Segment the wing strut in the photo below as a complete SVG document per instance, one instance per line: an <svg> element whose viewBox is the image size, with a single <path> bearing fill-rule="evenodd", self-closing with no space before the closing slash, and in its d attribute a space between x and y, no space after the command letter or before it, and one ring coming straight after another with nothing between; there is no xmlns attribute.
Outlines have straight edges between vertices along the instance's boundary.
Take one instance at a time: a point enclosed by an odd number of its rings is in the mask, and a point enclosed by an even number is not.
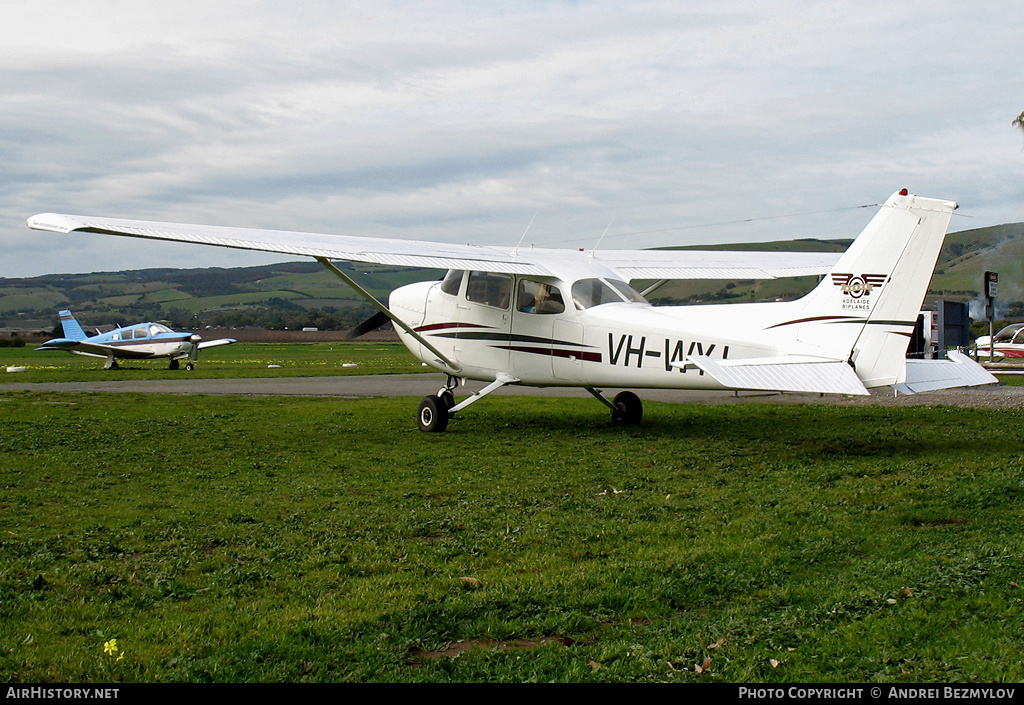
<svg viewBox="0 0 1024 705"><path fill-rule="evenodd" d="M427 340L410 326L395 315L383 304L325 257L318 256L314 258L326 268L346 283L372 304L376 308L404 330L434 354L442 362L452 370L456 372L461 371L461 366L449 359Z"/></svg>
<svg viewBox="0 0 1024 705"><path fill-rule="evenodd" d="M651 293L670 281L669 279L660 279L649 286L641 292L641 296L647 297Z"/></svg>

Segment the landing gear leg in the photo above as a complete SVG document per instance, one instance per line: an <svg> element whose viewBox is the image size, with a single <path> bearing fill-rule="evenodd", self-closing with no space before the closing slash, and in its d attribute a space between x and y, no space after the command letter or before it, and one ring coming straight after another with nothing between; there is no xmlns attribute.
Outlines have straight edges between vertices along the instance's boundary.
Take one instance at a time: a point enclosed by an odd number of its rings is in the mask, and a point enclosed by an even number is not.
<svg viewBox="0 0 1024 705"><path fill-rule="evenodd" d="M443 399L446 405L449 410L455 406L455 399L454 392L460 383L460 379L452 376L448 374L445 386L438 392L437 396Z"/></svg>
<svg viewBox="0 0 1024 705"><path fill-rule="evenodd" d="M178 370L180 366L178 359L171 359L170 363L169 364L169 369L172 370Z"/></svg>
<svg viewBox="0 0 1024 705"><path fill-rule="evenodd" d="M519 379L500 372L494 381L457 404L454 403L454 394L452 390L463 380L449 376L445 387L435 395L425 397L421 402L419 409L419 426L422 431L431 432L441 432L445 430L449 419L459 411L494 391L508 384L518 383ZM445 413L441 414L442 408Z"/></svg>

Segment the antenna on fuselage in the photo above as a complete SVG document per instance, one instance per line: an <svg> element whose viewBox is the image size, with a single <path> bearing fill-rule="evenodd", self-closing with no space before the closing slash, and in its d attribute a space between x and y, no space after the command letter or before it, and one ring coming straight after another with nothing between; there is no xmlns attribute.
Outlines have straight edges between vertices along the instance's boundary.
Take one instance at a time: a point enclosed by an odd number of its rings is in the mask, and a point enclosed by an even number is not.
<svg viewBox="0 0 1024 705"><path fill-rule="evenodd" d="M518 256L518 251L519 247L522 243L526 236L534 221L537 216L537 211L535 213L519 241L513 250L513 256Z"/></svg>
<svg viewBox="0 0 1024 705"><path fill-rule="evenodd" d="M613 216L600 237L597 242L592 249L589 256L592 260L595 254L597 249L601 243L611 226L614 222L616 216Z"/></svg>

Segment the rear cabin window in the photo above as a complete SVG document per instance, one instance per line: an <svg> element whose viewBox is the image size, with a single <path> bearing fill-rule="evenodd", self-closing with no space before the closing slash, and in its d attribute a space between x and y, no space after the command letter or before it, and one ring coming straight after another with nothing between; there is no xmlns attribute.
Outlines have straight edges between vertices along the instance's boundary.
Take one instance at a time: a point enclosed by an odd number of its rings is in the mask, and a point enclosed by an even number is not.
<svg viewBox="0 0 1024 705"><path fill-rule="evenodd" d="M470 272L466 295L467 300L473 302L501 309L509 309L512 286L512 279L510 275L486 272Z"/></svg>

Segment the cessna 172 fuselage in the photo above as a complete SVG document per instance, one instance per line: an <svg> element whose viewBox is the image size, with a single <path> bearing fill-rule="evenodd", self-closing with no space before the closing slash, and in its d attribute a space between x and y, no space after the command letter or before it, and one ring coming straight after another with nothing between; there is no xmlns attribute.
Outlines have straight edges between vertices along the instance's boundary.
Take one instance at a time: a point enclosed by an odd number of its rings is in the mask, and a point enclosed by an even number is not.
<svg viewBox="0 0 1024 705"><path fill-rule="evenodd" d="M904 190L889 199L844 254L698 251L505 249L489 247L46 214L28 219L31 228L61 232L83 231L311 256L355 288L394 322L400 337L415 356L448 375L446 385L420 403L418 418L422 430L442 431L455 413L502 385L583 387L608 406L617 421L636 422L642 417L642 403L633 392L622 392L610 401L600 388L660 388L794 391L866 395L871 388L890 386L905 393L996 382L995 378L964 355L953 352L946 361L907 361L906 352L955 203L914 196ZM654 307L629 283L637 280L767 278L805 274L827 275L808 295L793 302ZM449 269L442 281L415 283L395 290L384 307L332 262L338 260ZM458 404L454 395L468 378L490 383Z"/></svg>

